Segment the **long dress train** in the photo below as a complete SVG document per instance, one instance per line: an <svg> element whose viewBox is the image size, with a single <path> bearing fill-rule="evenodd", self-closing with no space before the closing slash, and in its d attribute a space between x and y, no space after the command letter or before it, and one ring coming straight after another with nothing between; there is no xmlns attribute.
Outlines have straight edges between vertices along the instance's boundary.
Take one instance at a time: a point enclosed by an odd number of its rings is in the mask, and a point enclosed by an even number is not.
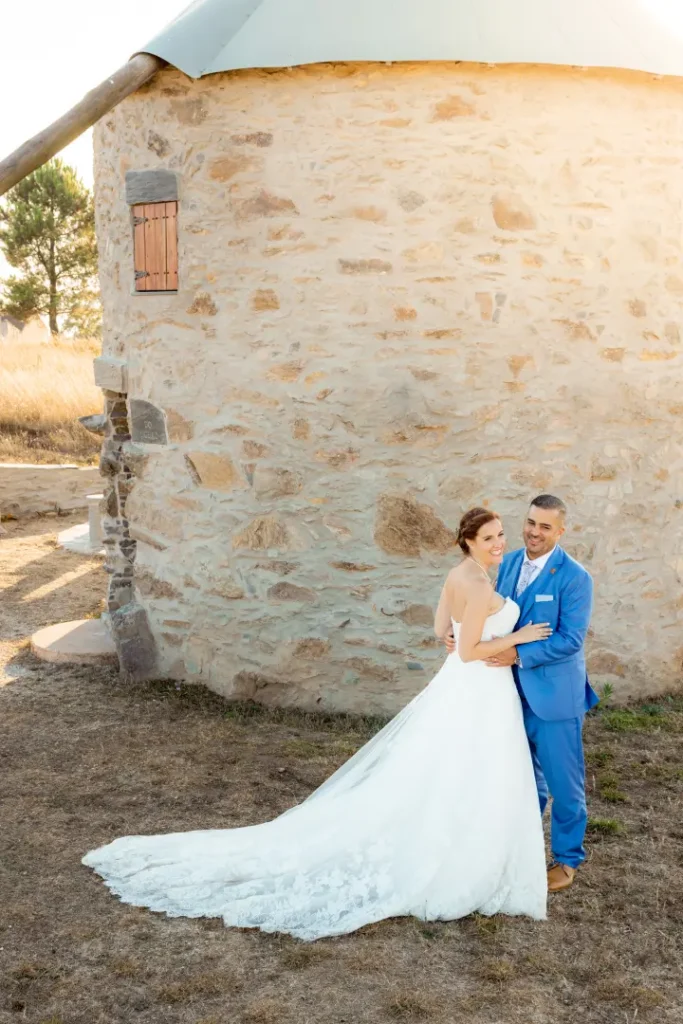
<svg viewBox="0 0 683 1024"><path fill-rule="evenodd" d="M222 917L227 926L288 933L305 940L347 933L382 919L410 914L425 920L454 920L473 912L546 917L547 884L543 834L536 788L520 703L510 668L489 668L481 662L462 663L457 654L450 656L432 682L382 730L306 800L271 822L243 828L122 837L82 858L123 902L182 917ZM512 632L520 613L511 599L486 622L483 640Z"/></svg>

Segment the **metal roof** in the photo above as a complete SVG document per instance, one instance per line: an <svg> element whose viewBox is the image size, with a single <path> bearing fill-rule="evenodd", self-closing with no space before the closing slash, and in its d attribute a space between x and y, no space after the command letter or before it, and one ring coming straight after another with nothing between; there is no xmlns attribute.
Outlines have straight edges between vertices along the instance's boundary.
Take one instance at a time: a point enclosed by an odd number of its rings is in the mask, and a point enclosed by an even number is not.
<svg viewBox="0 0 683 1024"><path fill-rule="evenodd" d="M531 63L632 69L666 75L683 76L683 0L197 0L138 52L152 53L194 78L231 69L283 67L325 62L392 61L465 61L488 63Z"/></svg>

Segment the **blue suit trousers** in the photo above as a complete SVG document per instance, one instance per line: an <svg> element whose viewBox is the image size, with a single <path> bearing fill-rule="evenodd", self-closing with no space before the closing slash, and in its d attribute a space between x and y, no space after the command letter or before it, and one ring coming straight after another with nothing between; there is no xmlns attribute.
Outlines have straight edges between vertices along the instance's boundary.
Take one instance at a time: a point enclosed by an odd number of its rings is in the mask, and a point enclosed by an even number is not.
<svg viewBox="0 0 683 1024"><path fill-rule="evenodd" d="M543 720L534 713L526 699L522 697L525 726L529 741L537 784L541 813L545 811L550 793L553 797L551 820L551 847L554 860L576 869L585 859L584 839L587 821L585 789L585 769L582 738L583 717L552 721Z"/></svg>

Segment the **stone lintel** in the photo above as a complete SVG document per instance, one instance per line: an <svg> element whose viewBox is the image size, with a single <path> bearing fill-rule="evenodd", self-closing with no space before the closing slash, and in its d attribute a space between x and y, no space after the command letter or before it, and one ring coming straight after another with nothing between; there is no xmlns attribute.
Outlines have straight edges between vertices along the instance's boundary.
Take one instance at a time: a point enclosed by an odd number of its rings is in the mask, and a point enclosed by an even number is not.
<svg viewBox="0 0 683 1024"><path fill-rule="evenodd" d="M131 206L147 203L178 201L178 183L176 174L166 169L156 169L143 171L127 171L125 178L126 203Z"/></svg>

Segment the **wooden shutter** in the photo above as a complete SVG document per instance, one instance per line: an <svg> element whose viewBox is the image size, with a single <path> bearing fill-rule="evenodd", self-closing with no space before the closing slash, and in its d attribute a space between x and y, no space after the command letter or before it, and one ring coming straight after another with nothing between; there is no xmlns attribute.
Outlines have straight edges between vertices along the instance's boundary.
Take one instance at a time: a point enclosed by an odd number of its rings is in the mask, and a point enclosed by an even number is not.
<svg viewBox="0 0 683 1024"><path fill-rule="evenodd" d="M178 291L177 217L178 203L176 201L134 205L132 209L134 229L134 262L136 291Z"/></svg>

